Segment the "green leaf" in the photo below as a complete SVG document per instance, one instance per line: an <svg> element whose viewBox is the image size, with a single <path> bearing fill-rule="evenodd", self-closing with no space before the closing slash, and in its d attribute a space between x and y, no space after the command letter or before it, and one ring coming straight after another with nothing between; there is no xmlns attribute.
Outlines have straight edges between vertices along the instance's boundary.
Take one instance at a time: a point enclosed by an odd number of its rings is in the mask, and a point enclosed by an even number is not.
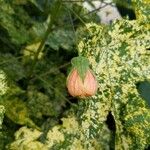
<svg viewBox="0 0 150 150"><path fill-rule="evenodd" d="M0 12L1 10L0 17L0 26L6 31L8 31L5 33L7 36L7 32L9 36L10 37L12 42L17 45L22 44L28 41L30 37L29 36L29 32L28 34L27 29L25 25L25 24L24 20L29 21L29 17L28 16L22 8L21 10L21 7L16 6L10 3L8 3L4 1L0 1ZM16 22L16 17L17 19L19 17L19 18ZM22 23L23 21L24 23ZM19 16L18 15L19 13ZM21 16L23 17L20 17Z"/></svg>
<svg viewBox="0 0 150 150"><path fill-rule="evenodd" d="M74 68L76 68L82 80L84 81L85 76L89 68L89 62L87 58L86 57L78 56L80 57L76 57L71 60L72 66Z"/></svg>
<svg viewBox="0 0 150 150"><path fill-rule="evenodd" d="M20 150L20 143L23 147L23 150L48 150L45 145L38 140L42 134L43 133L35 129L30 129L26 127L23 127L19 129L15 134L15 141L9 145L9 149L16 150Z"/></svg>
<svg viewBox="0 0 150 150"><path fill-rule="evenodd" d="M8 88L6 75L1 69L0 72L0 96L5 94L7 92Z"/></svg>
<svg viewBox="0 0 150 150"><path fill-rule="evenodd" d="M2 124L4 115L5 109L3 105L0 105L0 130L2 128Z"/></svg>
<svg viewBox="0 0 150 150"><path fill-rule="evenodd" d="M62 48L69 51L72 50L73 47L75 43L74 38L74 32L70 30L66 30L60 29L56 31L53 31L49 36L46 42L47 46L48 45L55 50L60 50L58 49Z"/></svg>
<svg viewBox="0 0 150 150"><path fill-rule="evenodd" d="M24 76L25 78L25 70L24 70L22 65L21 62L19 62L17 58L12 55L8 53L6 54L0 54L0 69L2 69L6 74L9 78L15 81L17 81L23 78Z"/></svg>
<svg viewBox="0 0 150 150"><path fill-rule="evenodd" d="M55 109L57 107L54 107L52 102L50 100L48 96L42 93L37 91L30 88L30 90L28 90L28 99L27 103L28 109L32 117L33 115L36 118L40 118L41 120L42 116L53 116L57 115L58 111L57 113Z"/></svg>
<svg viewBox="0 0 150 150"><path fill-rule="evenodd" d="M5 106L6 110L6 116L10 119L17 124L24 125L25 125L39 129L29 117L28 109L25 103L25 101L24 103L21 99L15 98L13 99L5 99L2 101L0 102Z"/></svg>
<svg viewBox="0 0 150 150"><path fill-rule="evenodd" d="M43 12L42 3L43 5L44 1L32 0L27 0L29 1L35 5L41 12Z"/></svg>

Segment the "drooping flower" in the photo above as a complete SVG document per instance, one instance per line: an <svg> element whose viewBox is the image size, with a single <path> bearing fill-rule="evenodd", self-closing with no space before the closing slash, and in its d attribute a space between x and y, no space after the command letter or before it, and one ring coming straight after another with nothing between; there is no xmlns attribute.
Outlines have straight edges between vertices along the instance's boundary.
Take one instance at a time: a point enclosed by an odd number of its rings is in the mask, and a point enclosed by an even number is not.
<svg viewBox="0 0 150 150"><path fill-rule="evenodd" d="M82 79L79 74L77 69L73 69L69 75L67 79L67 84L68 92L74 97L86 97L95 95L95 94L97 90L97 81L94 75L90 69L88 69L83 80Z"/></svg>

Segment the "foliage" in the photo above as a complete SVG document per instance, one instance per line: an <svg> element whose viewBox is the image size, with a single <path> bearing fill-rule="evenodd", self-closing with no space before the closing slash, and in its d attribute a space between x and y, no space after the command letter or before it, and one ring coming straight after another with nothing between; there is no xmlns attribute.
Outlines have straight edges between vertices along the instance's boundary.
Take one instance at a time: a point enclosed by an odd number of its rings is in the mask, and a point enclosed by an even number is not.
<svg viewBox="0 0 150 150"><path fill-rule="evenodd" d="M46 134L51 127L59 123L59 119L62 115L65 109L70 106L71 103L65 86L67 71L67 66L70 65L70 59L78 54L74 49L76 45L76 37L75 32L76 28L86 22L95 21L95 15L84 15L88 13L79 3L70 3L60 2L56 0L50 1L45 0L41 1L37 0L14 0L12 1L0 0L0 43L1 47L0 54L0 128L3 120L3 127L0 131L0 149L6 149L8 144L14 140L14 133L23 125L40 130L41 130ZM82 24L80 20L84 20ZM4 111L5 109L5 118L4 116Z"/></svg>
<svg viewBox="0 0 150 150"><path fill-rule="evenodd" d="M5 111L4 106L0 105L0 130L1 128L3 119L4 111L4 109Z"/></svg>
<svg viewBox="0 0 150 150"><path fill-rule="evenodd" d="M56 0L50 1L45 0L41 1L37 0L25 0L21 1L17 0L10 1L0 0L0 42L1 46L0 63L0 128L0 149L22 150L28 150L69 149L74 150L117 149L115 150L132 149L143 150L148 147L150 140L150 110L146 99L138 90L137 86L141 82L150 81L150 53L149 49L150 33L150 27L148 23L149 18L148 13L148 0L141 1L133 0L133 6L135 9L137 20L121 20L115 21L110 25L99 25L95 23L97 18L94 15L90 16L86 10L82 8L81 3L73 3L61 2ZM79 100L77 104L71 103L72 99L68 96L65 85L67 70L71 58L77 55L75 50L77 45L78 51L78 55L89 60L91 69L95 72L99 85L98 93L94 96L83 100Z"/></svg>

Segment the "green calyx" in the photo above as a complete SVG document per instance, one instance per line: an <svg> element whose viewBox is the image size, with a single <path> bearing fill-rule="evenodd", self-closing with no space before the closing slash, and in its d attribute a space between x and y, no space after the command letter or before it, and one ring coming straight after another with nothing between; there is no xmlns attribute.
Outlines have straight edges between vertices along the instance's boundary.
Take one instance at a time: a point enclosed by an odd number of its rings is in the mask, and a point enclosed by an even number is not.
<svg viewBox="0 0 150 150"><path fill-rule="evenodd" d="M71 60L72 68L76 68L78 72L80 77L81 77L82 81L84 81L84 79L89 68L89 61L86 57L78 56L80 57L75 57Z"/></svg>

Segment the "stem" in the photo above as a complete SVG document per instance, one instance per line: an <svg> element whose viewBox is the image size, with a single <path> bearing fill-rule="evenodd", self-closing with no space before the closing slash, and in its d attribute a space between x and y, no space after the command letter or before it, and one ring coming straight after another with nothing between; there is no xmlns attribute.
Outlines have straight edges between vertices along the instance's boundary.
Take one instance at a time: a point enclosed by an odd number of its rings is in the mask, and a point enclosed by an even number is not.
<svg viewBox="0 0 150 150"><path fill-rule="evenodd" d="M62 65L57 67L58 68L53 68L49 70L48 71L41 74L37 76L35 76L35 77L31 79L33 81L39 77L43 77L56 71L59 69L61 69L71 64L70 63L69 61L68 63L66 63Z"/></svg>
<svg viewBox="0 0 150 150"><path fill-rule="evenodd" d="M29 76L32 76L33 72L38 60L39 55L43 50L43 48L48 37L52 29L53 25L55 21L59 15L60 10L61 6L61 4L60 0L58 0L55 2L55 6L51 13L51 19L49 23L48 27L42 40L38 48L36 54L35 52L34 60L31 67L31 73L30 71Z"/></svg>
<svg viewBox="0 0 150 150"><path fill-rule="evenodd" d="M58 90L54 87L46 82L42 77L37 76L37 78L43 82L47 87L48 88L52 88L50 89L55 90L56 93L59 94L60 98L61 98L65 101L68 102L71 106L75 106L76 108L76 104L72 103L60 92L58 91L60 90Z"/></svg>

